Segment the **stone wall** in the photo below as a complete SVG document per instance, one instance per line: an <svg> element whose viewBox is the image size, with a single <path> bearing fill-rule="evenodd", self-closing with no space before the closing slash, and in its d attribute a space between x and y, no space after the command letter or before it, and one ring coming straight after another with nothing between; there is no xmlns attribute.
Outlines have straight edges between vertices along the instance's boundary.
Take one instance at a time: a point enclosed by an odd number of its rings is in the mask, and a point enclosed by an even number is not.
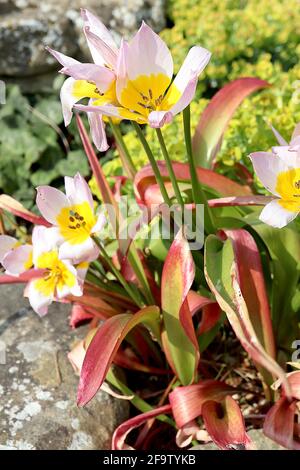
<svg viewBox="0 0 300 470"><path fill-rule="evenodd" d="M57 70L57 65L54 59L45 51L44 46L47 45L68 55L77 57L88 56L81 28L80 7L88 8L100 17L105 24L110 28L117 38L121 34L128 36L138 28L143 19L149 23L155 30L159 31L165 26L165 17L164 12L165 0L46 0L42 2L37 0L0 0L0 76L2 80L16 79L20 81L34 77L41 78L52 71Z"/></svg>

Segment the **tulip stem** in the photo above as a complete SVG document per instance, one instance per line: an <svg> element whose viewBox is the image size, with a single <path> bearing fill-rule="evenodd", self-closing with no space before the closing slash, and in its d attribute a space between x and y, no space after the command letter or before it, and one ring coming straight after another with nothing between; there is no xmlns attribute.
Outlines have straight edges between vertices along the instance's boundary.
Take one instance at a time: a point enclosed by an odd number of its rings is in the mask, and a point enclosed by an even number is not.
<svg viewBox="0 0 300 470"><path fill-rule="evenodd" d="M121 159L123 161L125 168L130 177L133 179L136 173L136 169L123 137L121 132L119 126L116 125L110 117L109 119L110 125L114 136L118 147L119 147L119 151Z"/></svg>
<svg viewBox="0 0 300 470"><path fill-rule="evenodd" d="M187 155L189 163L192 186L193 197L195 204L204 204L204 215L206 223L206 227L209 233L215 233L215 227L214 218L210 208L208 205L206 196L204 191L198 178L197 170L193 154L192 145L191 133L190 118L190 106L187 106L183 112L183 116L184 132Z"/></svg>
<svg viewBox="0 0 300 470"><path fill-rule="evenodd" d="M174 191L177 201L182 208L184 207L184 203L181 194L175 174L173 168L171 160L167 149L165 143L162 133L160 128L156 128L156 132L161 149L168 171L169 175Z"/></svg>
<svg viewBox="0 0 300 470"><path fill-rule="evenodd" d="M142 308L144 305L144 303L139 297L135 291L125 279L118 269L116 268L99 239L95 236L92 237L98 247L102 256L109 267L109 268L112 273L121 284L127 293L132 299L136 304L138 307Z"/></svg>
<svg viewBox="0 0 300 470"><path fill-rule="evenodd" d="M171 206L171 201L166 190L164 182L160 173L160 171L156 161L147 141L141 128L136 122L132 121L133 128L134 128L139 138L147 156L151 165L154 174L162 195L165 203L169 206Z"/></svg>

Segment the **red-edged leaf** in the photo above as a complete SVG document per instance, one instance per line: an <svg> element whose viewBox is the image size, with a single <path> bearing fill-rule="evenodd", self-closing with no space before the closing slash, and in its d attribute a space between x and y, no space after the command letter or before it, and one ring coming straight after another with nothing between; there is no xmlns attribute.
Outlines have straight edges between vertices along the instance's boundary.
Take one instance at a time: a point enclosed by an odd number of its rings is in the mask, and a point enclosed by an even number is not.
<svg viewBox="0 0 300 470"><path fill-rule="evenodd" d="M222 312L219 306L216 302L215 302L208 305L203 308L201 321L198 328L197 333L197 335L200 335L209 331L217 324L221 317Z"/></svg>
<svg viewBox="0 0 300 470"><path fill-rule="evenodd" d="M217 207L238 206L263 206L267 204L272 201L275 197L263 196L254 196L225 197L225 198L212 199L208 200L209 207Z"/></svg>
<svg viewBox="0 0 300 470"><path fill-rule="evenodd" d="M193 381L199 360L199 353L198 344L193 326L192 317L186 298L194 279L195 271L195 267L188 243L184 238L180 230L171 246L163 267L161 286L161 303L162 307L164 324L168 343L168 347L176 373L181 382L186 385Z"/></svg>
<svg viewBox="0 0 300 470"><path fill-rule="evenodd" d="M295 415L298 413L296 401L290 401L285 397L281 397L269 411L266 416L263 429L266 436L290 450L300 450L300 436L298 427L295 421Z"/></svg>
<svg viewBox="0 0 300 470"><path fill-rule="evenodd" d="M82 306L78 304L74 304L72 307L70 319L70 327L74 329L88 322L94 318L94 316L86 311Z"/></svg>
<svg viewBox="0 0 300 470"><path fill-rule="evenodd" d="M44 218L36 215L30 211L25 208L22 204L8 195L2 194L0 197L0 209L7 211L11 213L16 216L21 218L36 225L43 225L48 227L52 226Z"/></svg>
<svg viewBox="0 0 300 470"><path fill-rule="evenodd" d="M116 225L119 213L117 204L109 185L101 167L98 160L83 123L78 113L76 116L77 124L79 132L84 148L86 154L94 176L101 194L103 200L105 204L109 204L114 210L114 214L109 211L109 215L112 227L116 230L117 225Z"/></svg>
<svg viewBox="0 0 300 470"><path fill-rule="evenodd" d="M212 167L217 153L221 145L223 135L230 120L236 110L245 98L255 91L270 86L267 82L253 77L246 77L235 80L226 85L220 90L216 94L212 99L202 114L193 138L193 148L196 164L207 168Z"/></svg>
<svg viewBox="0 0 300 470"><path fill-rule="evenodd" d="M44 273L46 271L39 269L32 269L18 276L13 276L4 274L0 276L0 284L13 284L26 283L35 278L41 277Z"/></svg>
<svg viewBox="0 0 300 470"><path fill-rule="evenodd" d="M160 407L139 415L128 420L122 423L115 431L113 435L112 442L112 450L133 450L133 448L129 446L124 442L128 434L134 429L140 426L149 420L153 418L158 417L165 414L169 414L171 411L171 405L166 405L161 407Z"/></svg>
<svg viewBox="0 0 300 470"><path fill-rule="evenodd" d="M223 382L215 380L203 380L197 384L183 387L177 387L170 393L169 398L174 418L178 428L181 428L202 414L202 408L204 403L209 400L220 401L227 395L231 393L236 393L237 390Z"/></svg>
<svg viewBox="0 0 300 470"><path fill-rule="evenodd" d="M251 188L245 185L241 185L222 175L208 169L197 167L197 173L199 182L223 196L248 196L252 194ZM153 171L150 165L145 165L137 174L134 181L135 194L138 201L144 204L162 203L163 201L162 196L157 188L156 181ZM191 180L189 164L174 162L173 161L172 166L178 182L190 182ZM166 183L166 188L169 189L168 182L169 178L167 169L164 161L158 161L157 163L161 174ZM151 192L155 192L152 196Z"/></svg>
<svg viewBox="0 0 300 470"><path fill-rule="evenodd" d="M268 373L281 379L287 395L291 394L290 387L284 372L277 362L265 351L258 338L251 321L246 303L243 296L239 282L239 270L234 259L234 254L232 245L229 239L224 242L212 235L207 237L205 249L205 275L209 286L221 308L225 312L230 323L236 335L244 348L253 360L262 367L261 371L268 384L272 379Z"/></svg>
<svg viewBox="0 0 300 470"><path fill-rule="evenodd" d="M128 314L122 314L114 316L103 323L98 330L87 350L81 373L78 391L78 405L83 406L93 398L105 379L107 373L116 353L127 334L136 326L141 323L151 324L151 327L159 321L159 308L155 306L146 307L134 315Z"/></svg>
<svg viewBox="0 0 300 470"><path fill-rule="evenodd" d="M228 394L221 402L209 401L203 404L202 411L202 415L206 429L212 439L218 447L224 450L246 450L251 448L251 441L246 432L244 420L237 402Z"/></svg>
<svg viewBox="0 0 300 470"><path fill-rule="evenodd" d="M214 327L219 320L221 315L221 311L219 306L216 301L207 297L202 296L194 291L190 290L188 294L187 299L188 303L192 316L200 310L202 310L202 315L200 323L197 331L197 335L204 333L208 331Z"/></svg>
<svg viewBox="0 0 300 470"><path fill-rule="evenodd" d="M224 230L224 232L232 244L239 285L243 296L246 303L250 319L259 340L267 352L272 358L276 358L276 350L270 308L266 288L262 266L259 250L254 239L250 233L242 228L235 230Z"/></svg>

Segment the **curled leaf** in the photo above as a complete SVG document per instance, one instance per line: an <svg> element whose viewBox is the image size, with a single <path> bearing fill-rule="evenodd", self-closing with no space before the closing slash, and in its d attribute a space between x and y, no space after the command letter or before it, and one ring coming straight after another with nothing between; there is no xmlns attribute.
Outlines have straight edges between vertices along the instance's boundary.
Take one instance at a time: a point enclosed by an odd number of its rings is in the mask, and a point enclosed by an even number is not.
<svg viewBox="0 0 300 470"><path fill-rule="evenodd" d="M175 420L178 428L181 428L202 414L202 407L205 402L213 400L218 401L222 400L227 395L231 393L236 393L237 390L223 382L215 380L201 380L198 384L182 387L177 387L170 393L169 398Z"/></svg>
<svg viewBox="0 0 300 470"><path fill-rule="evenodd" d="M245 430L245 425L243 417L237 402L228 394L221 402L209 401L203 404L202 415L206 429L214 442L223 450L249 450L252 448L251 441Z"/></svg>

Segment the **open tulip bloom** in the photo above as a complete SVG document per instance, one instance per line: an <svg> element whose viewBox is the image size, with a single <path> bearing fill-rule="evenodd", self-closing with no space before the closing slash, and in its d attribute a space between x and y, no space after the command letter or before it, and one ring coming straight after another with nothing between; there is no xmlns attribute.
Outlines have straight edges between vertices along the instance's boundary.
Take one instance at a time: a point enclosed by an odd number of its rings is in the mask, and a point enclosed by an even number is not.
<svg viewBox="0 0 300 470"><path fill-rule="evenodd" d="M73 107L87 112L89 118L93 140L97 148L101 151L108 149L102 115L117 119L128 119L157 128L172 121L173 117L189 105L194 96L199 76L208 63L211 56L210 52L199 46L192 47L173 82L173 59L170 51L164 42L148 25L143 22L139 30L129 43L123 40L119 51L110 34L100 20L84 9L83 16L85 23L84 30L95 64L82 64L75 60L55 51L48 49L64 67L60 72L70 76L65 82L61 91L61 99L66 126L71 122ZM90 98L88 106L74 104L84 98Z"/></svg>
<svg viewBox="0 0 300 470"><path fill-rule="evenodd" d="M33 264L37 271L37 276L30 280L25 290L25 296L27 296L32 307L41 317L47 314L49 305L55 300L60 300L71 294L75 296L82 296L82 283L80 282L79 275L75 267L71 264L70 260L60 259L58 247L51 233L51 229L37 225L33 231L32 239L33 245Z"/></svg>
<svg viewBox="0 0 300 470"><path fill-rule="evenodd" d="M28 270L32 267L32 246L28 244L22 245L13 237L5 235L0 235L0 263L4 268L7 274L17 276L23 273Z"/></svg>
<svg viewBox="0 0 300 470"><path fill-rule="evenodd" d="M81 10L84 23L84 31L87 41L94 63L82 63L57 51L47 48L47 49L58 61L63 67L59 72L70 77L64 83L61 90L61 100L64 119L66 127L70 124L72 117L72 111L74 104L84 98L90 98L90 105L104 105L113 103L117 104L115 86L116 79L115 70L117 65L118 49L110 33L100 20L87 10L83 9ZM103 151L108 150L104 124L101 114L88 113L93 140L98 150Z"/></svg>
<svg viewBox="0 0 300 470"><path fill-rule="evenodd" d="M44 218L54 226L48 230L55 242L59 244L59 254L61 259L71 259L75 263L94 261L98 256L99 250L91 236L100 231L106 222L104 215L100 214L97 218L94 212L94 204L91 192L89 186L81 175L77 173L74 178L69 177L65 177L65 184L66 194L56 189L49 186L41 186L37 188L37 198L36 202L39 209Z"/></svg>
<svg viewBox="0 0 300 470"><path fill-rule="evenodd" d="M273 148L273 152L257 152L250 155L256 174L262 183L276 198L265 206L260 215L260 220L268 224L278 228L282 228L298 216L300 209L300 129L298 125L289 144L281 141L281 145Z"/></svg>

